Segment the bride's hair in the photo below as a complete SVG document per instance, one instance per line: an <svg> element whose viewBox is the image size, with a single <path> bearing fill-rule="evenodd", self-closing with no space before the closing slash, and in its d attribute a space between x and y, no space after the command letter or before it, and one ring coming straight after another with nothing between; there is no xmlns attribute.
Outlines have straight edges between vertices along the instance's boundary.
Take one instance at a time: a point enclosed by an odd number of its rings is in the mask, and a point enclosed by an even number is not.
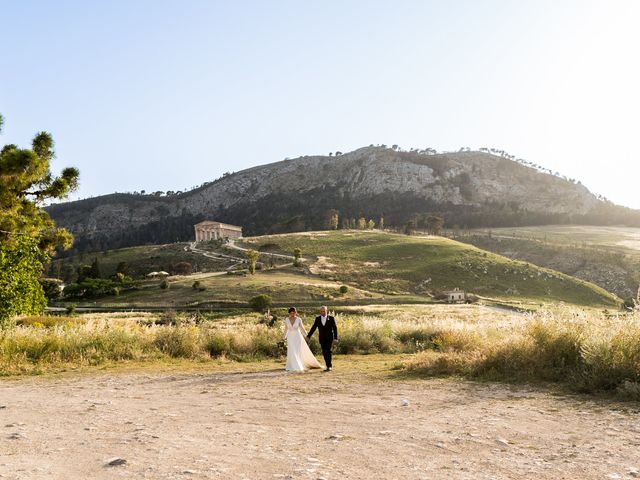
<svg viewBox="0 0 640 480"><path fill-rule="evenodd" d="M297 311L295 307L291 307L288 309L288 313L294 312L298 312Z"/></svg>

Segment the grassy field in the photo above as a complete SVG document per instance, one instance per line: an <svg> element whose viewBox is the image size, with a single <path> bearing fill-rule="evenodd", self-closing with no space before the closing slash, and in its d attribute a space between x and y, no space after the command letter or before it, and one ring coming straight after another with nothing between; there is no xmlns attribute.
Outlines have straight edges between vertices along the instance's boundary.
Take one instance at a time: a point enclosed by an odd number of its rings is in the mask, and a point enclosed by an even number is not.
<svg viewBox="0 0 640 480"><path fill-rule="evenodd" d="M310 232L267 236L244 239L243 244L257 249L267 245L277 246L281 252L290 252L299 247L305 256L310 257L311 271L324 277L386 295L401 294L417 294L459 288L484 296L505 299L527 299L545 302L563 301L580 305L602 305L615 306L619 304L619 299L601 288L558 272L493 254L463 243L440 237L410 236L389 233L361 231L336 231L332 232Z"/></svg>
<svg viewBox="0 0 640 480"><path fill-rule="evenodd" d="M58 258L53 260L48 270L49 276L60 276L67 266L72 267L75 271L79 265L90 265L97 257L102 275L108 277L114 274L119 263L124 261L128 267L128 275L135 277L143 277L147 274L154 271L163 271L172 272L174 265L180 262L188 262L192 264L194 271L218 271L229 267L233 262L221 259L212 259L189 251L187 242L163 245L149 245L75 255L70 257Z"/></svg>
<svg viewBox="0 0 640 480"><path fill-rule="evenodd" d="M520 238L528 238L566 245L589 246L635 255L640 255L640 228L620 227L565 225L545 225L547 226L515 227L470 230L470 233L489 233L493 235Z"/></svg>
<svg viewBox="0 0 640 480"><path fill-rule="evenodd" d="M208 304L245 304L253 296L264 293L271 295L275 303L298 303L328 302L343 303L386 301L395 303L433 301L433 295L445 290L459 288L489 300L521 306L537 308L553 302L563 302L585 306L615 307L620 304L620 299L595 285L548 268L541 268L531 263L513 260L469 245L442 237L409 236L376 231L342 231L313 232L246 238L240 244L246 247L291 255L296 248L300 248L305 259L303 268L281 266L271 269L266 253L260 259L265 268L252 275L226 275L226 270L233 261L211 259L186 250L187 244L136 247L98 254L103 277L109 276L119 262L126 262L133 276L159 270L170 271L178 261L188 261L200 272L187 276L173 276L168 279L169 289L160 289L161 280L141 280L137 289L121 291L119 295L99 298L75 298L65 301L86 307L181 307ZM210 249L242 258L244 252L208 245ZM91 256L63 259L75 266L91 262ZM342 285L348 285L348 292L342 295L339 290Z"/></svg>
<svg viewBox="0 0 640 480"><path fill-rule="evenodd" d="M389 372L400 376L464 376L469 378L513 382L554 382L576 391L614 393L622 398L640 399L640 314L612 314L596 310L561 307L532 314L521 314L479 305L370 305L343 308L335 312L339 328L339 341L335 346L336 355L398 355ZM22 318L15 329L0 331L0 375L37 374L117 364L136 365L181 360L199 364L221 359L240 361L284 360L286 348L282 338L282 322L271 328L264 324L261 314L236 313L225 316L173 314L91 314L67 317L39 316ZM316 309L301 310L301 316L308 329ZM315 338L310 345L316 356L321 350ZM281 319L284 311L277 311Z"/></svg>
<svg viewBox="0 0 640 480"><path fill-rule="evenodd" d="M533 227L494 229L480 229L461 232L457 232L455 239L495 253L549 268L594 283L624 299L636 298L640 282L640 229L609 227L571 226L543 226Z"/></svg>
<svg viewBox="0 0 640 480"><path fill-rule="evenodd" d="M339 290L342 283L328 280L293 269L285 270L275 270L259 271L254 275L200 274L169 277L169 289L160 289L161 280L149 280L142 282L138 290L124 292L116 297L107 297L99 300L98 305L114 307L132 305L163 306L184 306L217 303L245 304L249 298L261 294L269 294L275 303L296 303L317 302L337 300L341 302L364 301L383 297L382 295L365 291L351 287L346 294L341 294ZM92 306L92 301L78 302L78 306ZM196 281L200 283L198 288L192 288Z"/></svg>

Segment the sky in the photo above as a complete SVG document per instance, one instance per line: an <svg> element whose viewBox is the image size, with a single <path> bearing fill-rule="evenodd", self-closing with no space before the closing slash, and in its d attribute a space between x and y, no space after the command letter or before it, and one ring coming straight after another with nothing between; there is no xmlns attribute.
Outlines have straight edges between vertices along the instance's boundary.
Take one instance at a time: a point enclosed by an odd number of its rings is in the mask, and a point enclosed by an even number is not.
<svg viewBox="0 0 640 480"><path fill-rule="evenodd" d="M450 0L323 0L198 0L23 1L0 0L0 112L6 118L0 144L13 143L26 148L37 131L51 131L57 146L54 172L71 165L80 169L80 187L72 199L114 192L185 190L229 172L297 156L345 152L371 144L397 144L406 149L431 147L441 151L483 147L496 148L580 180L591 190L627 207L640 208L640 157L636 142L640 128L640 0Z"/></svg>

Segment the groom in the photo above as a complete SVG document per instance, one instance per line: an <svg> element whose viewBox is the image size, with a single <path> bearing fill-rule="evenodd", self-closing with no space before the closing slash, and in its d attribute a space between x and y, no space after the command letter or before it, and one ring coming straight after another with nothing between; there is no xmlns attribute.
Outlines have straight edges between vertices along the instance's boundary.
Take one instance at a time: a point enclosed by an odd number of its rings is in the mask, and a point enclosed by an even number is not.
<svg viewBox="0 0 640 480"><path fill-rule="evenodd" d="M334 341L338 341L338 335L335 317L327 315L327 307L323 305L320 309L320 315L316 317L315 321L307 336L309 340L317 328L319 332L319 338L326 367L325 371L332 371L332 346Z"/></svg>

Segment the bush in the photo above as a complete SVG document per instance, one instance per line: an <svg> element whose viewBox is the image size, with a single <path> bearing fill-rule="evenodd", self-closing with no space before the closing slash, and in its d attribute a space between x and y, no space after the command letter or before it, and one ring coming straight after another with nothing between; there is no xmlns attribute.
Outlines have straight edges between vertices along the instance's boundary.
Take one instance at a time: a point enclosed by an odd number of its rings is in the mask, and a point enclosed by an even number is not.
<svg viewBox="0 0 640 480"><path fill-rule="evenodd" d="M214 358L222 356L229 352L229 345L227 340L223 334L219 332L209 332L205 337L203 343L203 348L210 356Z"/></svg>
<svg viewBox="0 0 640 480"><path fill-rule="evenodd" d="M272 297L266 294L261 294L251 298L248 303L253 310L259 312L263 312L267 310L271 306L272 302Z"/></svg>
<svg viewBox="0 0 640 480"><path fill-rule="evenodd" d="M194 327L177 327L173 328L165 328L158 330L153 344L163 353L175 358L179 357L184 358L192 358L196 356L199 350L198 333L198 329Z"/></svg>
<svg viewBox="0 0 640 480"><path fill-rule="evenodd" d="M118 295L123 290L133 288L134 285L125 279L121 281L120 280L87 278L79 283L74 283L66 286L63 292L65 298L94 298L112 295Z"/></svg>
<svg viewBox="0 0 640 480"><path fill-rule="evenodd" d="M46 299L41 285L38 281L43 269L43 262L48 259L39 248L36 239L25 236L18 236L12 243L1 239L0 244L0 330L4 327L12 326L12 316L23 314L36 314L42 312L46 304Z"/></svg>
<svg viewBox="0 0 640 480"><path fill-rule="evenodd" d="M162 325L177 325L179 321L177 312L173 309L169 309L164 311L160 316L156 322L157 324Z"/></svg>
<svg viewBox="0 0 640 480"><path fill-rule="evenodd" d="M345 294L349 291L348 286L345 285L341 285L339 289L339 292L344 295Z"/></svg>
<svg viewBox="0 0 640 480"><path fill-rule="evenodd" d="M179 262L174 265L173 268L173 273L177 275L190 275L192 272L192 267L191 263L184 261L183 262Z"/></svg>
<svg viewBox="0 0 640 480"><path fill-rule="evenodd" d="M61 289L61 281L56 279L43 278L39 280L40 284L42 287L45 296L49 301L57 299L61 297L62 290Z"/></svg>
<svg viewBox="0 0 640 480"><path fill-rule="evenodd" d="M160 285L159 285L161 289L165 290L169 288L169 282L165 279L161 281Z"/></svg>

